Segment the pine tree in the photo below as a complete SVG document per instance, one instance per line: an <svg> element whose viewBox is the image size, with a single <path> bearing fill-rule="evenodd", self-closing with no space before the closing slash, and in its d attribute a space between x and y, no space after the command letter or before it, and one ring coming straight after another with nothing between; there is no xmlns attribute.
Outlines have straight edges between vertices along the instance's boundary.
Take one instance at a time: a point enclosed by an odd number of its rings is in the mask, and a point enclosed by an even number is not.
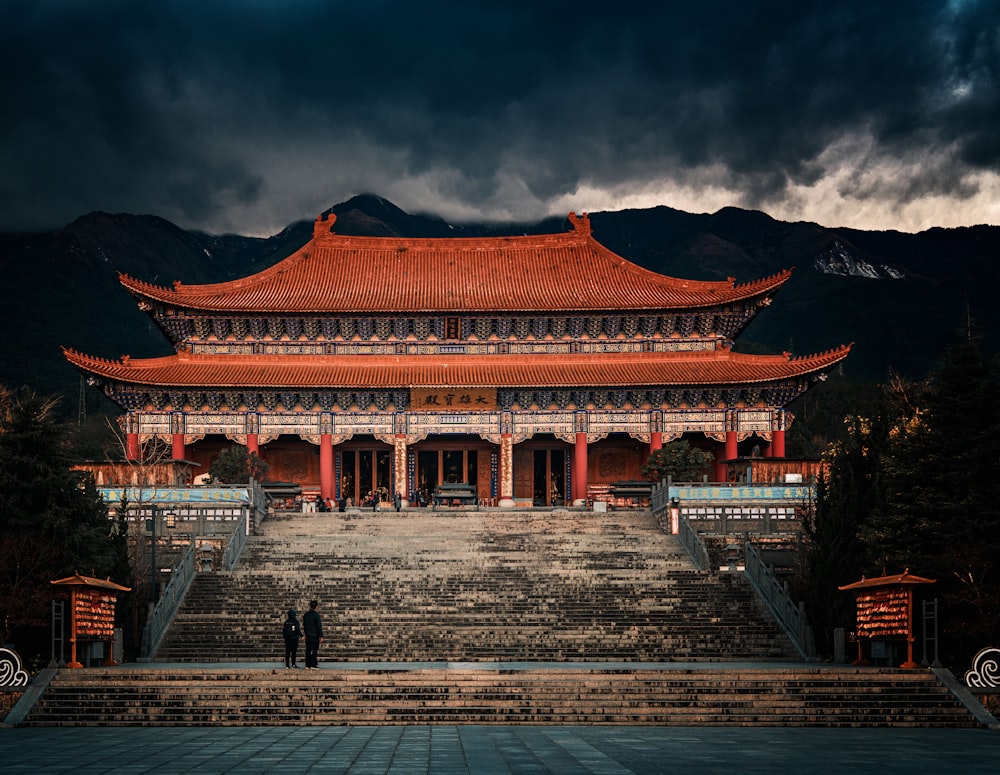
<svg viewBox="0 0 1000 775"><path fill-rule="evenodd" d="M234 445L223 450L211 464L210 473L213 479L225 483L248 483L251 478L260 481L265 477L269 468L268 464L255 453L247 451L245 447L238 445Z"/></svg>
<svg viewBox="0 0 1000 775"><path fill-rule="evenodd" d="M1000 413L994 399L998 388L996 371L983 357L974 341L948 349L938 369L932 374L918 411L894 436L885 467L886 503L872 512L863 535L874 563L894 573L906 570L938 581L932 593L940 597L942 625L954 656L964 659L980 647L992 643L1000 632L1000 534L997 514L1000 507L1000 482L996 475L996 462L1000 453Z"/></svg>
<svg viewBox="0 0 1000 775"><path fill-rule="evenodd" d="M853 416L846 418L844 440L832 445L826 455L829 468L817 484L817 495L813 510L803 520L803 529L806 541L803 566L797 592L806 603L809 618L815 629L819 651L826 653L832 652L832 636L834 628L852 629L854 621L854 600L836 588L858 580L866 568L864 546L861 536L862 526L872 510L878 508L884 498L882 479L883 459L888 449L891 429L898 421L899 409L890 390L884 387L877 404L868 416Z"/></svg>
<svg viewBox="0 0 1000 775"><path fill-rule="evenodd" d="M42 398L25 388L16 392L0 387L0 501L4 506L0 511L0 641L22 628L44 625L48 620L47 602L52 598L49 581L79 573L117 579L127 578L127 555L124 532L116 530L90 476L71 470L63 445L64 433L55 420L56 399Z"/></svg>
<svg viewBox="0 0 1000 775"><path fill-rule="evenodd" d="M652 481L660 481L670 477L675 481L700 481L704 473L710 472L713 459L712 454L692 446L685 440L677 440L669 443L651 454L641 469L641 475Z"/></svg>

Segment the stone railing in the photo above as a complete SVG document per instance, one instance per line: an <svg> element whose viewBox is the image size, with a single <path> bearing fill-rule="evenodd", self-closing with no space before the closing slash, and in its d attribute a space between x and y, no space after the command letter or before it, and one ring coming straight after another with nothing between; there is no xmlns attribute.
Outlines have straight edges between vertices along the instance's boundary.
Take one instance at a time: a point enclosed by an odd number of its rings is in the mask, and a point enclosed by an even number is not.
<svg viewBox="0 0 1000 775"><path fill-rule="evenodd" d="M232 570L238 560L244 546L251 531L251 526L249 516L245 510L243 515L237 523L234 531L227 543L222 559L222 570Z"/></svg>
<svg viewBox="0 0 1000 775"><path fill-rule="evenodd" d="M151 660L173 618L181 604L196 574L196 542L192 541L178 565L171 574L171 578L156 604L152 606L142 634L141 655L138 661L147 662Z"/></svg>
<svg viewBox="0 0 1000 775"><path fill-rule="evenodd" d="M172 570L171 578L156 604L152 609L143 630L140 661L151 661L198 571L197 540L192 542L175 569ZM247 540L250 530L250 516L245 508L226 544L222 559L223 570L231 570L235 565Z"/></svg>
<svg viewBox="0 0 1000 775"><path fill-rule="evenodd" d="M654 514L668 508L670 496L669 491L669 480L662 480L654 485L653 489L650 496L650 509Z"/></svg>
<svg viewBox="0 0 1000 775"><path fill-rule="evenodd" d="M679 524L678 537L699 570L704 571L710 570L710 561L707 549L698 532L692 528L687 519L680 519Z"/></svg>
<svg viewBox="0 0 1000 775"><path fill-rule="evenodd" d="M806 660L814 660L816 655L814 637L801 605L794 602L789 595L784 585L766 565L761 558L760 554L749 541L744 546L745 574L755 591L771 612L778 623L785 631L802 658Z"/></svg>
<svg viewBox="0 0 1000 775"><path fill-rule="evenodd" d="M249 530L254 533L259 526L261 521L266 518L268 511L267 495L259 482L252 478L249 482L251 506L253 507Z"/></svg>

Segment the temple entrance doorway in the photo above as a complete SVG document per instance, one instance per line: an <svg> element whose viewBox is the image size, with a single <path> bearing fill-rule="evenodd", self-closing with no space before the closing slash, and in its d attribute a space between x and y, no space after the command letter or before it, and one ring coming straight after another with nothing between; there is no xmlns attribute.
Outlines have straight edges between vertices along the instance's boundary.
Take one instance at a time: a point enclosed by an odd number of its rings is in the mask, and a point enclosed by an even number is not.
<svg viewBox="0 0 1000 775"><path fill-rule="evenodd" d="M560 506L565 504L565 486L566 478L565 474L566 452L561 449L535 449L533 453L533 504L537 506Z"/></svg>
<svg viewBox="0 0 1000 775"><path fill-rule="evenodd" d="M491 466L491 455L495 455L495 446L476 436L464 434L426 439L413 446L411 462L414 467L411 485L415 490L410 496L410 502L415 504L418 493L421 503L428 504L435 489L441 484L469 483L475 487L479 498L485 503L491 497L496 485Z"/></svg>
<svg viewBox="0 0 1000 775"><path fill-rule="evenodd" d="M391 481L391 451L387 448L378 448L342 449L340 453L340 471L341 495L357 505L373 505L375 499L384 503L390 501L392 496Z"/></svg>
<svg viewBox="0 0 1000 775"><path fill-rule="evenodd" d="M552 437L548 440L544 437L537 436L533 439L517 445L514 450L513 459L514 499L520 505L549 506L558 506L565 505L568 497L567 489L568 483L567 464L571 459L568 446Z"/></svg>
<svg viewBox="0 0 1000 775"><path fill-rule="evenodd" d="M477 450L441 448L443 449L423 449L418 451L416 457L416 477L417 487L424 502L429 502L431 495L438 485L445 483L466 483L477 484L479 477L479 464Z"/></svg>

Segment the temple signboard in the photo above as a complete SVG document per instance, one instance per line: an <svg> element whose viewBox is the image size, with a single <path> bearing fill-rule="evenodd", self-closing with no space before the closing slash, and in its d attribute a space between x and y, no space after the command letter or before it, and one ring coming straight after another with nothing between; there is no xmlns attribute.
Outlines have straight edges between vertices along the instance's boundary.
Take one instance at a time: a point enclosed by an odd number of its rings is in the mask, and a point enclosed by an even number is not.
<svg viewBox="0 0 1000 775"><path fill-rule="evenodd" d="M410 388L410 407L416 411L455 411L456 409L489 411L498 409L497 394L496 388L472 387L460 388Z"/></svg>

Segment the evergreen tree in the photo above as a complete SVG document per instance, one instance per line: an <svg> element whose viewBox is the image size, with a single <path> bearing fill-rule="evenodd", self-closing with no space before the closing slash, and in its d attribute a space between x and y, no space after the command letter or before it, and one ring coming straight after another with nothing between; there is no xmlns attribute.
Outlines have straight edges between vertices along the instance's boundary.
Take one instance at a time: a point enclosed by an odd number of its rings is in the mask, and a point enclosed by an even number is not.
<svg viewBox="0 0 1000 775"><path fill-rule="evenodd" d="M116 530L117 523L108 519L106 508L90 476L72 470L63 445L64 431L55 421L56 400L43 398L26 389L15 392L0 386L0 501L4 506L0 511L0 640L5 640L18 630L48 623L48 601L52 598L50 581L77 573L117 579L128 578L125 532Z"/></svg>
<svg viewBox="0 0 1000 775"><path fill-rule="evenodd" d="M225 483L248 483L251 478L260 481L265 477L269 468L268 464L255 453L249 452L244 446L234 445L223 450L210 466L210 473L213 479Z"/></svg>
<svg viewBox="0 0 1000 775"><path fill-rule="evenodd" d="M885 467L886 502L873 512L865 527L864 539L872 557L872 566L896 573L906 570L938 581L932 593L940 597L943 640L950 640L952 657L965 660L981 646L992 644L1000 633L1000 536L997 513L1000 508L1000 482L996 475L996 462L1000 456L1000 413L994 399L998 388L996 371L982 356L976 344L970 341L948 350L939 368L932 375L918 412L895 435Z"/></svg>
<svg viewBox="0 0 1000 775"><path fill-rule="evenodd" d="M899 421L899 408L890 389L883 388L878 402L869 416L852 416L845 419L845 439L831 446L826 455L829 471L818 480L815 506L802 520L805 542L804 563L797 584L799 597L806 602L808 615L814 627L819 651L828 654L832 652L832 636L835 628L853 629L854 619L854 600L836 588L858 580L867 568L861 533L864 522L873 509L878 508L885 497L882 479L883 459L887 453L892 429Z"/></svg>
<svg viewBox="0 0 1000 775"><path fill-rule="evenodd" d="M711 471L714 458L710 453L692 446L685 439L671 442L651 454L641 469L641 475L652 481L661 481L669 477L674 481L685 481L689 482L700 481L703 475Z"/></svg>
<svg viewBox="0 0 1000 775"><path fill-rule="evenodd" d="M790 458L817 458L823 456L833 444L846 441L850 426L844 422L844 418L850 416L868 417L877 412L879 403L882 399L882 385L846 377L838 370L793 401L787 408L795 418L786 435L786 448Z"/></svg>

